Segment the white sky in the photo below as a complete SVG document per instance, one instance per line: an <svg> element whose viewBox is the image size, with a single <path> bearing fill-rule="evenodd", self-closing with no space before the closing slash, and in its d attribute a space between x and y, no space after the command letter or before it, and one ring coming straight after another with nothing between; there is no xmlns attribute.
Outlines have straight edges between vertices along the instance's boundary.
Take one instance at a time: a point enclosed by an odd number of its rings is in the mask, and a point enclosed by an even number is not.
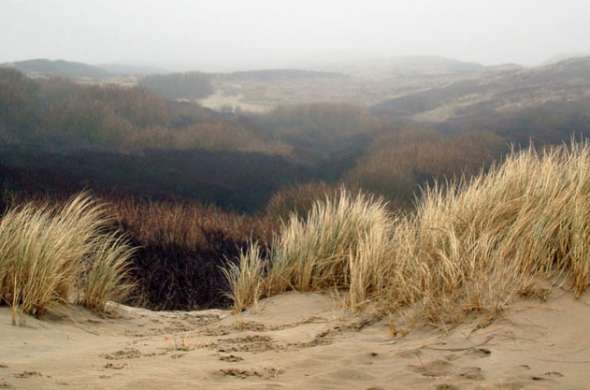
<svg viewBox="0 0 590 390"><path fill-rule="evenodd" d="M561 53L590 53L590 0L366 0L358 1L336 0L30 0L0 0L0 62L36 58L60 58L91 63L127 63L156 65L173 69L225 70L243 68L266 68L287 66L312 60L351 57L385 57L409 55L438 55L487 64L514 62L533 65Z"/></svg>

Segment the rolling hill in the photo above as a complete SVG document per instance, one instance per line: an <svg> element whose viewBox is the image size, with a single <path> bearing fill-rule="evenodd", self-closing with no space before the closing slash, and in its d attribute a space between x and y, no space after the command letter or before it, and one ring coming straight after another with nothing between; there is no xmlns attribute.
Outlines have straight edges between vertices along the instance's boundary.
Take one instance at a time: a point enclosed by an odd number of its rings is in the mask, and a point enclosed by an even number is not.
<svg viewBox="0 0 590 390"><path fill-rule="evenodd" d="M14 68L31 77L43 78L54 77L60 77L72 79L86 79L101 80L112 76L109 72L99 67L82 63L62 60L36 59L20 61L2 64L0 66Z"/></svg>
<svg viewBox="0 0 590 390"><path fill-rule="evenodd" d="M565 60L554 64L532 68L512 68L487 71L479 77L460 81L438 88L434 88L381 102L372 107L371 112L383 118L407 118L420 121L433 122L440 122L460 116L484 110L502 112L516 111L541 105L549 102L574 101L590 96L590 56Z"/></svg>

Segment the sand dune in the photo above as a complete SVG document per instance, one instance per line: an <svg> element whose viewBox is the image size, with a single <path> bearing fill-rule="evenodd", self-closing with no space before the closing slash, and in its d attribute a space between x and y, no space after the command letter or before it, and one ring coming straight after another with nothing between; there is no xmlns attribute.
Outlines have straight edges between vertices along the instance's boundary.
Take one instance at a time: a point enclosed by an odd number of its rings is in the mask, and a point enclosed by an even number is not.
<svg viewBox="0 0 590 390"><path fill-rule="evenodd" d="M21 317L21 326L12 326L8 308L0 308L0 389L288 389L399 389L412 388L435 389L584 389L590 384L590 334L584 325L590 323L590 299L587 295L577 300L569 293L555 288L547 302L531 299L518 302L502 317L492 322L480 317L447 331L419 325L408 334L402 329L394 337L388 320L366 315L354 316L344 310L337 300L327 295L290 293L264 300L256 307L240 315L218 310L187 312L155 312L116 305L113 318L100 318L80 308L69 308L42 320Z"/></svg>

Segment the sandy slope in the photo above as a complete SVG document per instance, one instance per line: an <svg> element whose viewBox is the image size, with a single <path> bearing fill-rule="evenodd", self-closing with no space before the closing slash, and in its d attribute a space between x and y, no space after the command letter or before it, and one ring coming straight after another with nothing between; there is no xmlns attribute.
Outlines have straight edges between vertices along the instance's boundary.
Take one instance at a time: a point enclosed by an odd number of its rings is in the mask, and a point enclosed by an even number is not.
<svg viewBox="0 0 590 390"><path fill-rule="evenodd" d="M387 321L372 322L369 318L353 318L340 308L329 296L291 293L265 300L251 311L236 317L225 311L179 312L158 313L118 306L119 318L99 318L81 309L69 309L65 318L47 318L42 321L27 317L24 326L11 327L9 309L0 308L0 389L234 389L395 389L414 388L437 389L540 388L581 389L590 384L590 296L575 301L571 294L555 289L547 303L529 300L515 304L504 317L490 324L480 319L450 330L446 333L426 327L418 328L408 335L393 337Z"/></svg>

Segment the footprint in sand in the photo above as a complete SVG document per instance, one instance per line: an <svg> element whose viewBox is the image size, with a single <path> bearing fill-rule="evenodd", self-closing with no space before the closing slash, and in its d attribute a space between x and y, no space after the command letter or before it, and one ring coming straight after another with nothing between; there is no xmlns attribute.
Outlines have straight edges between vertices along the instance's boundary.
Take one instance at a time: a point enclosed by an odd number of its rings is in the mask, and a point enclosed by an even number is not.
<svg viewBox="0 0 590 390"><path fill-rule="evenodd" d="M446 376L451 374L453 369L453 365L445 360L435 360L424 364L416 365L409 365L409 369L424 376L431 377L435 377Z"/></svg>
<svg viewBox="0 0 590 390"><path fill-rule="evenodd" d="M459 387L455 385L449 384L438 384L440 385L436 385L435 389L438 390L459 390Z"/></svg>
<svg viewBox="0 0 590 390"><path fill-rule="evenodd" d="M112 369L119 370L124 368L128 366L127 365L126 363L107 363L104 367L107 369Z"/></svg>
<svg viewBox="0 0 590 390"><path fill-rule="evenodd" d="M397 356L404 359L413 359L422 355L423 355L423 353L419 348L417 349L413 349L399 352L396 356Z"/></svg>
<svg viewBox="0 0 590 390"><path fill-rule="evenodd" d="M275 368L251 369L244 369L231 368L227 369L220 369L219 372L221 375L226 376L233 377L241 379L246 379L252 377L257 377L263 379L270 379L275 378L282 373L282 370Z"/></svg>
<svg viewBox="0 0 590 390"><path fill-rule="evenodd" d="M243 361L244 360L242 357L238 356L231 354L233 355L221 356L220 355L219 360L227 362L231 362L231 363Z"/></svg>
<svg viewBox="0 0 590 390"><path fill-rule="evenodd" d="M262 332L266 330L266 327L262 324L253 321L249 321L241 320L242 321L237 321L232 324L231 329L237 331L245 331Z"/></svg>
<svg viewBox="0 0 590 390"><path fill-rule="evenodd" d="M103 357L108 360L113 360L134 359L139 358L143 355L141 353L138 349L132 348L127 348L129 349L121 350L108 354L100 355Z"/></svg>
<svg viewBox="0 0 590 390"><path fill-rule="evenodd" d="M525 383L520 381L515 381L511 382L504 382L497 384L497 388L505 390L519 390L524 388L525 387Z"/></svg>
<svg viewBox="0 0 590 390"><path fill-rule="evenodd" d="M14 375L15 377L20 379L24 379L36 376L42 376L42 374L40 372L36 371L23 371L23 372L15 374Z"/></svg>
<svg viewBox="0 0 590 390"><path fill-rule="evenodd" d="M13 389L14 387L10 384L9 383L4 381L5 380L0 379L0 389Z"/></svg>
<svg viewBox="0 0 590 390"><path fill-rule="evenodd" d="M248 336L235 338L219 339L217 343L206 345L209 347L216 348L218 352L225 352L229 353L234 352L250 352L257 353L283 349L283 347L273 342L271 338L267 336L257 335L252 336Z"/></svg>
<svg viewBox="0 0 590 390"><path fill-rule="evenodd" d="M530 379L534 381L544 381L548 379L543 377L537 376L531 376Z"/></svg>
<svg viewBox="0 0 590 390"><path fill-rule="evenodd" d="M342 369L331 372L329 375L333 379L349 381L365 382L375 379L373 376L363 371L349 368L345 369Z"/></svg>
<svg viewBox="0 0 590 390"><path fill-rule="evenodd" d="M472 348L474 349L469 349L466 353L468 356L476 358L482 358L489 357L492 353L489 349L483 348Z"/></svg>
<svg viewBox="0 0 590 390"><path fill-rule="evenodd" d="M459 370L458 375L460 377L471 380L483 380L485 379L483 375L482 369L479 367L464 367Z"/></svg>
<svg viewBox="0 0 590 390"><path fill-rule="evenodd" d="M551 377L562 377L565 376L561 373L557 371L556 371L545 372L544 376Z"/></svg>

